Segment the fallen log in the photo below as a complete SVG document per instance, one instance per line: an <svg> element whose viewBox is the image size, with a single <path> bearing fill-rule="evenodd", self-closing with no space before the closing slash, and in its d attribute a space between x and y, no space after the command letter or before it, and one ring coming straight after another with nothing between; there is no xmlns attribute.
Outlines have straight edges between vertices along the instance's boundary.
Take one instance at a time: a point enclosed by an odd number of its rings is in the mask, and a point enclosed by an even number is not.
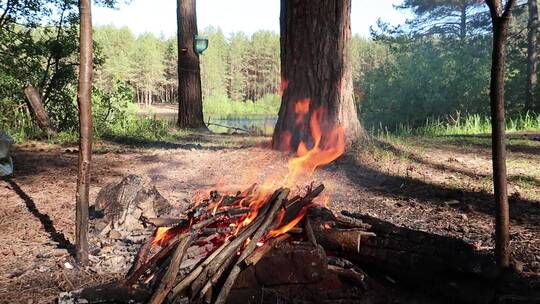
<svg viewBox="0 0 540 304"><path fill-rule="evenodd" d="M490 254L476 251L472 245L456 238L438 235L397 226L385 221L365 215L343 211L343 215L357 219L371 226L370 232L375 233L377 238L367 238L362 242L360 252L353 256L354 261L364 265L368 264L393 274L408 272L412 275L417 275L425 278L453 274L474 275L489 279L495 278L498 274Z"/></svg>
<svg viewBox="0 0 540 304"><path fill-rule="evenodd" d="M41 96L39 92L34 86L29 86L25 88L24 92L29 102L31 110L34 116L39 127L49 135L55 135L57 132L50 120L49 116L42 102Z"/></svg>

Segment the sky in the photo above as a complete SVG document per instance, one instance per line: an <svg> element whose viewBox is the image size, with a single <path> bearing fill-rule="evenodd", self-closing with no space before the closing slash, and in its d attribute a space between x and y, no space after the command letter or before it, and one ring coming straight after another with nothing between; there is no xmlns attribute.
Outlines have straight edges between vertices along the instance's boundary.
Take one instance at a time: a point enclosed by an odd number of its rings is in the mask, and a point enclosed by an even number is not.
<svg viewBox="0 0 540 304"><path fill-rule="evenodd" d="M258 30L269 30L279 33L279 0L197 0L197 19L199 31L209 26L219 27L226 33L241 31L250 34ZM148 32L167 37L174 35L176 30L176 0L133 0L127 5L122 5L117 9L110 9L97 7L93 7L93 19L94 25L114 25L118 27L126 26L137 35L141 33ZM393 24L398 24L404 21L408 15L404 12L396 10L392 5L399 4L402 0L352 0L351 27L353 33L368 37L370 26L375 24L378 18Z"/></svg>

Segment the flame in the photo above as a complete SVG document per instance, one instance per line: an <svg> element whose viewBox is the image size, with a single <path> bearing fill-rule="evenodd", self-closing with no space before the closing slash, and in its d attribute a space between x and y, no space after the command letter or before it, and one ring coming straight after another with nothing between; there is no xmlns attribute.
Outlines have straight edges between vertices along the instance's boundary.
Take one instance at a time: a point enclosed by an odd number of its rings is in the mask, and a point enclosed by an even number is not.
<svg viewBox="0 0 540 304"><path fill-rule="evenodd" d="M214 195L209 199L200 192L195 193L194 202L198 204L203 201L207 212L203 212L204 216L222 214L220 211L236 208L245 208L250 210L246 214L244 209L233 217L222 216L207 227L212 228L218 228L219 234L223 234L219 239L225 242L235 237L247 226L253 223L263 208L268 206L271 197L277 184L292 186L297 184L296 180L299 176L310 177L316 168L330 163L343 154L345 149L345 137L343 128L338 124L331 121L322 107L316 109L308 97L297 101L293 104L295 126L300 128L299 134L303 140L309 131L309 140L297 142L298 138L296 133L291 130L284 130L280 137L280 147L284 151L291 151L291 145L293 138L298 145L295 151L295 156L288 160L288 173L283 180L283 174L267 180L263 184L244 192L230 195L227 197L235 197L234 202L227 201L224 205L225 194L221 193L221 197L218 201ZM305 217L308 210L316 204L329 206L329 195L324 195L316 202L311 202L301 208L291 221L289 216L285 219L286 209L282 208L275 217L271 230L259 240L246 239L242 244L240 251L251 242L257 241L256 245L260 247L269 239L285 234L299 224ZM173 233L168 233L170 228L160 227L156 229L152 246L166 244ZM282 81L281 87L284 91L288 85L288 81ZM307 122L309 126L304 126ZM187 227L191 227L191 223Z"/></svg>
<svg viewBox="0 0 540 304"><path fill-rule="evenodd" d="M212 210L212 214L213 216L215 215L217 210L220 206L222 203L224 199L224 196L222 196L219 200L218 202L210 204L208 208Z"/></svg>
<svg viewBox="0 0 540 304"><path fill-rule="evenodd" d="M295 121L297 125L303 124L305 116L309 111L310 103L310 99L303 99L298 101L294 104L294 108L296 116Z"/></svg>
<svg viewBox="0 0 540 304"><path fill-rule="evenodd" d="M316 168L323 165L329 164L343 154L345 150L345 137L343 128L339 124L332 127L329 131L324 134L321 125L325 120L325 114L322 108L318 108L311 113L310 122L310 131L313 142L311 150L305 142L300 142L297 148L296 157L291 158L288 163L289 173L286 178L290 181L301 175L306 175L311 176ZM296 124L302 122L310 107L310 99L302 99L295 104Z"/></svg>
<svg viewBox="0 0 540 304"><path fill-rule="evenodd" d="M154 247L157 245L162 246L165 240L167 233L170 229L169 227L158 227L155 232L154 237L154 239L151 246Z"/></svg>
<svg viewBox="0 0 540 304"><path fill-rule="evenodd" d="M293 220L286 224L282 226L270 231L267 235L267 238L272 238L286 233L296 226L305 216L307 212L307 211L312 205L313 204L309 204L305 206L304 206Z"/></svg>
<svg viewBox="0 0 540 304"><path fill-rule="evenodd" d="M279 90L279 95L282 96L284 92L288 87L289 83L287 80L283 79L282 78Z"/></svg>

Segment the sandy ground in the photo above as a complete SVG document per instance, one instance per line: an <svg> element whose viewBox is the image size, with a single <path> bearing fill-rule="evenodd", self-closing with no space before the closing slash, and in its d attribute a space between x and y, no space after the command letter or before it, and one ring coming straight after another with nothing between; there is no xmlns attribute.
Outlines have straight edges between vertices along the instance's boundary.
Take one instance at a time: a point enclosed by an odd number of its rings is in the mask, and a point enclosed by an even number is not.
<svg viewBox="0 0 540 304"><path fill-rule="evenodd" d="M332 164L318 171L312 179L299 181L299 187L310 181L325 183L332 209L357 211L403 226L438 234L455 236L473 244L480 250L491 250L493 246L493 206L489 186L489 151L485 146L456 144L452 141L435 143L416 140L409 142L396 142L372 143L348 153ZM77 154L74 148L36 142L16 146L14 152L16 171L12 178L0 181L0 303L51 303L60 292L104 282L120 274L98 275L88 269L77 270L66 268L65 262L73 263L67 251L72 247L74 237L75 191L77 168ZM198 192L214 189L240 190L255 182L274 181L279 183L287 171L287 156L261 147L268 138L212 135L187 136L177 142L157 142L131 146L109 142L101 142L96 145L93 160L91 195L92 202L101 187L112 181L118 181L127 174L138 174L151 178L157 188L172 203L178 205ZM526 183L519 181L511 185L511 245L514 252L513 263L519 272L535 285L540 277L540 203L537 196L540 186L540 173L531 168L540 168L540 143L532 142L526 150L510 152L510 176L527 176Z"/></svg>

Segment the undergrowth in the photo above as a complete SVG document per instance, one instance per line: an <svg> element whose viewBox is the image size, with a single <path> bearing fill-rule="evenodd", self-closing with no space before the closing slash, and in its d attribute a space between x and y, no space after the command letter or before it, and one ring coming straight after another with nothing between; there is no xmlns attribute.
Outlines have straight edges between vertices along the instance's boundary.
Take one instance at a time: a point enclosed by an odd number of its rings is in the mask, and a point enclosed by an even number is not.
<svg viewBox="0 0 540 304"><path fill-rule="evenodd" d="M428 119L422 126L415 127L407 123L401 123L393 130L381 125L370 130L372 135L376 137L387 137L392 135L397 136L410 136L414 135L427 136L466 135L491 134L491 124L490 117L476 114L461 117L451 122L440 119ZM506 132L531 131L540 131L540 114L531 113L530 112L513 117L506 118Z"/></svg>

